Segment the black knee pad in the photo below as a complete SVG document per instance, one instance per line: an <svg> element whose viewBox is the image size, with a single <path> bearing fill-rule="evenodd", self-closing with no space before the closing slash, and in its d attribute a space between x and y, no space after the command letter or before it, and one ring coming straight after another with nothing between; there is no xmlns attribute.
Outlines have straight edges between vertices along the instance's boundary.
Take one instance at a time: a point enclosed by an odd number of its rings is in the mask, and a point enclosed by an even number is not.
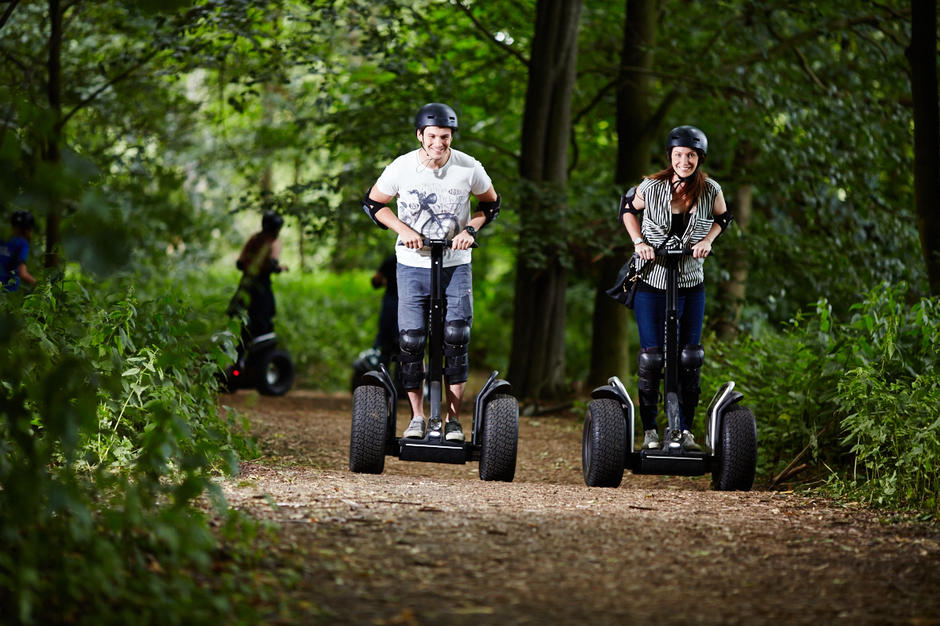
<svg viewBox="0 0 940 626"><path fill-rule="evenodd" d="M664 362L664 355L662 349L657 346L641 350L638 359L638 387L641 403L655 405L658 401L659 390Z"/></svg>
<svg viewBox="0 0 940 626"><path fill-rule="evenodd" d="M445 360L444 375L448 384L455 384L467 381L469 372L468 355L467 347L470 337L470 324L462 319L446 322L444 332L444 348Z"/></svg>
<svg viewBox="0 0 940 626"><path fill-rule="evenodd" d="M420 329L402 330L399 335L399 359L401 371L402 384L406 390L417 389L421 387L424 377L424 357L427 338L425 331Z"/></svg>
<svg viewBox="0 0 940 626"><path fill-rule="evenodd" d="M683 347L680 357L680 364L683 369L700 368L704 361L704 348L700 345L694 344L690 344Z"/></svg>

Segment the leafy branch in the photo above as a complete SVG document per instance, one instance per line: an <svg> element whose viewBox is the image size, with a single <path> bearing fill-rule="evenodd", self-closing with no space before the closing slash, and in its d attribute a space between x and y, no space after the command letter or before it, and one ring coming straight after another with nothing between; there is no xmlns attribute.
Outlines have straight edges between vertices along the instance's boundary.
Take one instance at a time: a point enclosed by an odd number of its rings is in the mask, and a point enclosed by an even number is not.
<svg viewBox="0 0 940 626"><path fill-rule="evenodd" d="M455 0L455 4L472 22L477 29L485 35L486 40L504 52L514 57L527 68L530 65L529 60L510 45L504 41L500 40L482 24L478 18L474 16L470 8L464 4L461 0Z"/></svg>

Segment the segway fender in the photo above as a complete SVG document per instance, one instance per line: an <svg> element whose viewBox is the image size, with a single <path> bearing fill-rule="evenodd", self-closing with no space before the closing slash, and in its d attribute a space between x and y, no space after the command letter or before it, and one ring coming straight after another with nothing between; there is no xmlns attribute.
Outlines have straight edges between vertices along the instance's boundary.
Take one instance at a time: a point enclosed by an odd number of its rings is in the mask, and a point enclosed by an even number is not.
<svg viewBox="0 0 940 626"><path fill-rule="evenodd" d="M626 428L628 447L627 453L633 452L634 438L634 405L632 400L621 380L616 375L608 379L608 384L594 389L591 394L592 398L597 399L612 399L620 404L626 423Z"/></svg>
<svg viewBox="0 0 940 626"><path fill-rule="evenodd" d="M721 418L724 413L730 406L743 398L743 394L734 390L735 383L732 381L728 381L721 386L716 392L708 407L707 411L706 446L712 450L716 449L718 442L718 433L720 432Z"/></svg>
<svg viewBox="0 0 940 626"><path fill-rule="evenodd" d="M594 389L591 393L591 397L595 399L611 399L621 403L623 403L623 399L616 389L608 385L605 385Z"/></svg>
<svg viewBox="0 0 940 626"><path fill-rule="evenodd" d="M471 440L471 444L475 446L478 445L478 436L483 422L484 410L489 397L497 393L503 393L512 395L512 389L511 385L508 381L497 378L499 371L493 371L476 398L474 406L474 414Z"/></svg>

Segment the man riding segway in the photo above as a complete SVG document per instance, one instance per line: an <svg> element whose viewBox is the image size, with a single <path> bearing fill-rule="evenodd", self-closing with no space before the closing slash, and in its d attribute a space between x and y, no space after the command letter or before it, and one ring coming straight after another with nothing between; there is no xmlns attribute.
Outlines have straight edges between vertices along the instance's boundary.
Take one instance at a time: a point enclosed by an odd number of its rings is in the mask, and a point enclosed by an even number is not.
<svg viewBox="0 0 940 626"><path fill-rule="evenodd" d="M401 377L413 413L400 441L395 444L394 433L384 429L381 437L365 432L371 423L362 413L372 390L355 391L351 453L351 470L381 472L385 451L410 460L464 462L481 453L481 447L475 440L486 417L474 420L473 439L468 445L458 417L469 372L468 349L473 313L471 253L478 232L499 215L500 199L480 161L450 147L458 124L456 112L447 104L430 103L420 108L413 123L420 148L404 154L388 165L363 200L363 209L376 225L397 232L398 321ZM512 443L502 448L500 470L486 471L486 446L482 445L481 476L486 479L511 480L514 471L518 408L515 398L495 391L510 389L507 382L496 380L494 374L477 397L475 414L487 413L481 407L506 405L497 412L506 416L507 427L498 436ZM385 368L364 375L364 387L385 388L393 401L397 397ZM425 420L423 383L427 377L431 396L431 419ZM389 402L390 429L394 431L394 402ZM427 347L431 364L428 377L423 366ZM478 210L471 213L470 196L478 199ZM397 196L397 214L387 206ZM442 400L441 375L446 386L446 401ZM490 427L485 436L497 436ZM491 391L493 402L486 402Z"/></svg>

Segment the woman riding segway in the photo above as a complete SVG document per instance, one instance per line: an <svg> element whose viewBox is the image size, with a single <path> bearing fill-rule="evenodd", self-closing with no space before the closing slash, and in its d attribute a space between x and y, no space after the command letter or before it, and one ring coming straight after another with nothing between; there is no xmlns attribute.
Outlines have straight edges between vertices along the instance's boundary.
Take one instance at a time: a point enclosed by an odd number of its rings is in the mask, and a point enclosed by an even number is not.
<svg viewBox="0 0 940 626"><path fill-rule="evenodd" d="M583 476L588 487L619 487L625 468L637 474L685 475L694 476L711 472L717 490L750 490L756 469L757 447L756 421L752 411L739 403L743 396L732 380L720 385L705 413L705 450L695 442L691 429L700 393L699 376L704 357L701 339L705 302L702 265L715 240L732 220L718 184L700 171L707 152L707 139L700 129L682 125L670 131L666 145L670 166L652 175L622 196L619 219L630 235L637 250L623 271L622 282L606 293L634 310L640 337L638 393L645 440L640 451L634 448L634 403L618 376L609 377L608 384L593 390L584 423L582 443ZM667 424L661 442L656 425L661 383Z"/></svg>
<svg viewBox="0 0 940 626"><path fill-rule="evenodd" d="M641 346L638 371L639 406L644 432L643 449L678 447L687 450L701 450L692 434L693 418L700 394L699 376L704 357L701 339L705 302L703 264L715 241L732 220L719 184L703 172L701 167L707 155L707 138L701 130L693 126L680 126L671 130L665 143L669 166L643 180L638 187L632 188L622 196L620 219L632 240L637 255L643 264L634 302L634 308ZM680 248L691 248L692 254L679 260L678 308L680 361L678 376L680 429L665 432L661 445L656 422L664 359L664 324L666 277L665 258L656 256L656 249L663 247L670 238Z"/></svg>

